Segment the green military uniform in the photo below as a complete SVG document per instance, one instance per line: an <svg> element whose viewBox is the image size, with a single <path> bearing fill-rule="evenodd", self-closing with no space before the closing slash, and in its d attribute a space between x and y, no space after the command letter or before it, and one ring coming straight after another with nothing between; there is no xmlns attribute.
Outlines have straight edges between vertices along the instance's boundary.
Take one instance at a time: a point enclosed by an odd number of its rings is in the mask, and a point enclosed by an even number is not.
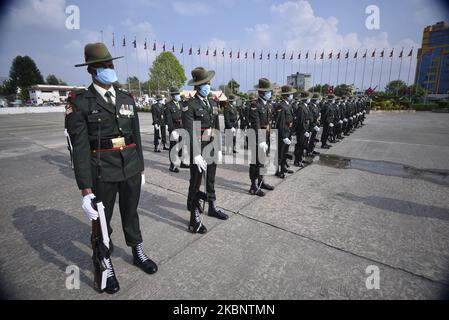
<svg viewBox="0 0 449 320"><path fill-rule="evenodd" d="M158 102L152 105L151 109L154 129L154 148L155 152L160 152L159 147L158 149L159 144L159 140L163 139L162 140L163 147L165 148L166 138L165 139L166 134L165 129L165 107L160 101L164 98L160 95L157 95Z"/></svg>
<svg viewBox="0 0 449 320"><path fill-rule="evenodd" d="M232 138L233 142L232 143L233 153L236 153L236 131L238 128L238 113L236 107L232 104L236 101L236 97L234 95L230 95L228 98L228 102L224 110L224 116L225 130L230 130L234 129L235 131Z"/></svg>
<svg viewBox="0 0 449 320"><path fill-rule="evenodd" d="M177 101L173 99L166 104L164 112L165 118L165 122L168 128L170 139L169 157L170 161L170 171L175 172L179 172L179 169L176 168L171 158L171 152L174 146L175 147L177 143L181 141L181 136L177 139L172 139L172 132L178 129L182 129L182 112L181 110L183 106L184 102L182 101ZM179 90L175 88L171 88L170 92L172 96L180 94ZM181 156L182 149L177 155Z"/></svg>

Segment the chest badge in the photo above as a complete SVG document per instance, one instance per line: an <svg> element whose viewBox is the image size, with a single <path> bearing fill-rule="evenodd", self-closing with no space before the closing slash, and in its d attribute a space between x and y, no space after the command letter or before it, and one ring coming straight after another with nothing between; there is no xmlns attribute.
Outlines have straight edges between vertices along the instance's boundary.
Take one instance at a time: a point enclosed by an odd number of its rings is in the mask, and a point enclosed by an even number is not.
<svg viewBox="0 0 449 320"><path fill-rule="evenodd" d="M130 117L134 116L134 110L133 105L123 104L122 104L119 110L119 114L125 117Z"/></svg>

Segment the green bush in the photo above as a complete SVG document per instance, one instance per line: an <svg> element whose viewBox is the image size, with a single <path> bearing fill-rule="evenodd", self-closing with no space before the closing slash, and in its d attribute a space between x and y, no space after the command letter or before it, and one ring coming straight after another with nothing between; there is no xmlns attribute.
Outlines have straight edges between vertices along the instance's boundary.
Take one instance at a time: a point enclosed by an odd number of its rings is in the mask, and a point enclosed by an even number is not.
<svg viewBox="0 0 449 320"><path fill-rule="evenodd" d="M437 104L432 103L430 104L425 104L422 103L418 104L412 104L411 108L417 111L431 111L439 108Z"/></svg>

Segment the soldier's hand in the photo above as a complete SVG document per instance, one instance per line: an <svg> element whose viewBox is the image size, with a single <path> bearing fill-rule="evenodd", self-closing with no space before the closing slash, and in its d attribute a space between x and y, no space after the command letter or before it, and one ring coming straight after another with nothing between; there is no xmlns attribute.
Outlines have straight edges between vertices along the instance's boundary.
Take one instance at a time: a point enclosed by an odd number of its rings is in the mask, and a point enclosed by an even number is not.
<svg viewBox="0 0 449 320"><path fill-rule="evenodd" d="M314 129L317 133L321 130L320 129L318 126L315 126Z"/></svg>
<svg viewBox="0 0 449 320"><path fill-rule="evenodd" d="M286 145L290 145L291 144L291 140L288 138L284 138L283 141Z"/></svg>
<svg viewBox="0 0 449 320"><path fill-rule="evenodd" d="M328 125L332 128L335 126L333 125L335 124L331 123Z"/></svg>
<svg viewBox="0 0 449 320"><path fill-rule="evenodd" d="M304 135L307 139L308 138L310 137L310 133L306 131Z"/></svg>
<svg viewBox="0 0 449 320"><path fill-rule="evenodd" d="M145 178L145 174L143 171L141 174L141 186L143 187L145 184L146 183Z"/></svg>
<svg viewBox="0 0 449 320"><path fill-rule="evenodd" d="M266 153L268 149L268 146L266 142L261 142L259 145L259 147L264 151L262 152Z"/></svg>
<svg viewBox="0 0 449 320"><path fill-rule="evenodd" d="M95 199L95 195L93 193L89 193L81 198L82 202L82 208L84 211L87 217L91 220L97 220L98 216L98 212L92 207L92 200Z"/></svg>
<svg viewBox="0 0 449 320"><path fill-rule="evenodd" d="M171 141L177 141L179 138L179 133L175 130L174 129L171 133Z"/></svg>
<svg viewBox="0 0 449 320"><path fill-rule="evenodd" d="M207 164L203 157L200 155L198 155L193 158L194 162L198 167L198 169L200 173L207 170Z"/></svg>

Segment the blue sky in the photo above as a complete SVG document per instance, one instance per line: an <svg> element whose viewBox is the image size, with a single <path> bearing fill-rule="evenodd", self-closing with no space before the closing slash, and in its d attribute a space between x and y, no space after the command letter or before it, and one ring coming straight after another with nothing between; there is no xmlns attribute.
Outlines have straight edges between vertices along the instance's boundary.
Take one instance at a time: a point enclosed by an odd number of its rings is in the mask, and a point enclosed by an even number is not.
<svg viewBox="0 0 449 320"><path fill-rule="evenodd" d="M258 56L262 49L265 55L270 51L273 58L275 52L287 50L287 54L310 51L350 50L352 55L355 50L368 51L394 48L398 53L403 46L407 53L414 47L414 56L411 61L412 80L416 63L416 48L420 46L423 28L438 21L448 21L448 9L441 1L425 0L343 0L337 1L321 0L299 1L247 0L186 1L138 0L128 1L42 0L11 1L1 9L0 76L7 76L12 59L17 55L29 55L35 60L44 76L52 72L70 84L89 85L89 78L84 68L74 68L73 65L83 61L83 48L86 43L101 40L101 32L112 53L112 31L116 36L116 55L127 54L128 72L146 81L148 67L156 55L151 51L147 52L141 47L146 36L150 47L155 39L160 49L165 40L168 50L174 42L179 60L184 63L188 79L191 68L200 64L217 71L214 86L231 78L231 62L227 52L225 60L186 55L191 44L195 53L200 45L203 53L207 47L235 51L256 50ZM262 75L280 83L285 82L286 75L292 71L313 72L313 58L307 65L305 60L285 61L279 60L277 68L274 60L253 63L252 59L238 61L234 59L232 63L232 76L240 82L244 90L252 87L255 80ZM381 58L377 58L372 69L372 59L367 59L364 86L383 84L388 80L390 61L386 58L382 66L383 75L380 79ZM80 10L80 30L67 30L65 26L65 8L69 5L77 5ZM380 30L368 30L365 26L366 15L365 10L368 5L377 5L380 10ZM328 82L329 74L332 83L336 83L337 61L333 61L332 70L329 61L325 60L323 67L323 82ZM117 69L121 82L126 78L125 59L117 61ZM410 59L403 59L401 78L407 82ZM356 86L360 87L362 83L363 60L358 60ZM392 78L398 78L400 62L396 53L392 68ZM352 82L355 66L355 59L349 59L347 81ZM315 67L314 82L321 82L321 64L319 60ZM339 82L343 79L346 72L346 60L341 60ZM137 58L131 43L136 36L139 46ZM123 34L127 39L126 52L121 45ZM178 52L183 42L185 51L184 59Z"/></svg>

